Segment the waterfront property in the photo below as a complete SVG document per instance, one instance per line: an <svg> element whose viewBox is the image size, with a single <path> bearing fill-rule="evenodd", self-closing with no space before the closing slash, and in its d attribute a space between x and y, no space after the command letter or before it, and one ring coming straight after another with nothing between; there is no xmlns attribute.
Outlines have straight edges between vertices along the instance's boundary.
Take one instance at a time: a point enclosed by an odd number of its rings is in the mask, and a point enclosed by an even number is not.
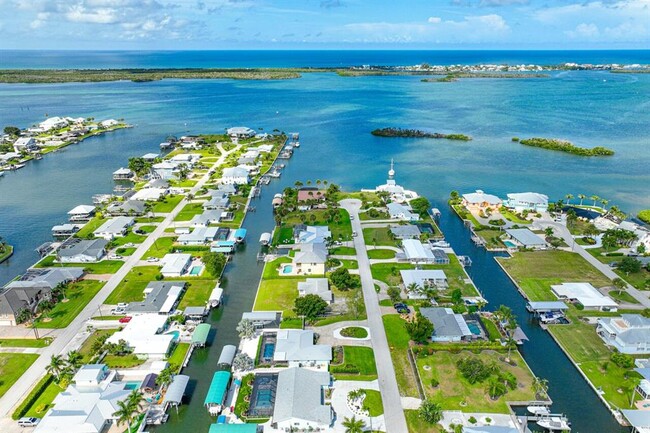
<svg viewBox="0 0 650 433"><path fill-rule="evenodd" d="M85 221L89 221L95 215L96 211L96 207L91 205L79 205L69 211L68 210L69 220L72 222Z"/></svg>
<svg viewBox="0 0 650 433"><path fill-rule="evenodd" d="M412 208L406 203L404 204L395 202L387 203L387 207L390 218L393 219L410 222L418 221L420 219L419 215L412 212Z"/></svg>
<svg viewBox="0 0 650 433"><path fill-rule="evenodd" d="M209 389L204 401L204 405L208 410L211 415L218 415L222 410L225 403L231 378L231 373L228 371L222 370L214 373Z"/></svg>
<svg viewBox="0 0 650 433"><path fill-rule="evenodd" d="M507 208L519 213L525 211L536 212L546 212L548 209L548 196L543 194L532 192L526 192L524 193L511 193L507 194L507 200L504 200L503 205Z"/></svg>
<svg viewBox="0 0 650 433"><path fill-rule="evenodd" d="M223 184L244 185L248 184L250 180L249 171L243 168L239 167L224 168L221 180L222 185Z"/></svg>
<svg viewBox="0 0 650 433"><path fill-rule="evenodd" d="M106 214L113 216L139 216L144 214L146 210L145 202L134 200L129 200L124 201L116 201L109 204L106 208Z"/></svg>
<svg viewBox="0 0 650 433"><path fill-rule="evenodd" d="M318 345L314 344L315 336L313 331L309 330L287 329L281 329L277 331L273 358L274 362L284 362L288 363L289 367L310 367L326 370L332 358L332 348L328 345Z"/></svg>
<svg viewBox="0 0 650 433"><path fill-rule="evenodd" d="M144 298L142 301L130 302L126 308L126 312L131 315L134 314L156 314L167 315L175 311L175 309L185 289L187 283L183 281L179 281L161 282L155 281L148 284L144 291Z"/></svg>
<svg viewBox="0 0 650 433"><path fill-rule="evenodd" d="M134 218L125 216L119 216L114 218L110 219L105 222L97 229L92 233L96 236L110 241L118 237L124 237L128 230L134 223Z"/></svg>
<svg viewBox="0 0 650 433"><path fill-rule="evenodd" d="M106 248L108 241L104 239L100 239L84 240L76 238L70 238L61 245L57 251L57 260L62 263L91 263L100 261L106 255Z"/></svg>
<svg viewBox="0 0 650 433"><path fill-rule="evenodd" d="M54 408L48 411L35 429L35 433L60 433L64 431L68 433L101 433L105 431L112 425L116 424L117 418L115 414L119 409L118 403L127 399L131 391L125 382L116 381L117 375L116 371L110 369L104 364L89 364L81 367L74 377L70 385L53 400Z"/></svg>
<svg viewBox="0 0 650 433"><path fill-rule="evenodd" d="M329 230L328 226L308 226L300 224L295 226L293 230L294 234L294 240L296 244L323 243L325 243L327 239L331 239L332 235L330 230Z"/></svg>
<svg viewBox="0 0 650 433"><path fill-rule="evenodd" d="M219 229L218 227L208 227L204 226L195 228L191 233L184 233L179 236L177 240L178 243L184 245L204 245L211 242L215 240Z"/></svg>
<svg viewBox="0 0 650 433"><path fill-rule="evenodd" d="M418 194L414 191L408 190L396 183L396 179L395 178L396 172L394 168L394 162L391 158L390 168L388 172L388 178L385 184L379 185L373 190L361 190L363 191L384 192L389 194L392 202L405 203L413 199L418 198Z"/></svg>
<svg viewBox="0 0 650 433"><path fill-rule="evenodd" d="M446 253L441 248L433 248L428 244L423 243L417 239L404 239L402 242L404 252L403 256L406 261L416 264L420 263L427 264L449 264L450 261ZM397 257L400 259L401 255Z"/></svg>
<svg viewBox="0 0 650 433"><path fill-rule="evenodd" d="M395 239L402 239L400 240L409 239L420 239L421 232L417 225L411 224L406 224L404 225L394 225L390 226L390 231L393 235Z"/></svg>
<svg viewBox="0 0 650 433"><path fill-rule="evenodd" d="M613 347L621 353L635 355L650 354L650 319L637 314L622 314L621 317L607 317L599 318L596 330L598 334L608 346Z"/></svg>
<svg viewBox="0 0 650 433"><path fill-rule="evenodd" d="M454 313L451 308L430 307L432 308L421 308L420 313L430 321L434 326L434 330L431 339L435 342L456 342L460 341L471 340L475 335L470 329L462 315Z"/></svg>
<svg viewBox="0 0 650 433"><path fill-rule="evenodd" d="M162 266L161 270L161 274L166 277L180 277L185 274L186 274L192 262L192 258L191 254L183 253L174 253L170 254L166 254L160 261Z"/></svg>
<svg viewBox="0 0 650 433"><path fill-rule="evenodd" d="M406 288L410 299L426 299L427 297L425 293L427 288L434 288L440 290L444 290L448 288L447 276L443 270L433 269L407 269L405 270L400 270L400 274L405 288ZM418 287L413 293L410 289L410 287Z"/></svg>
<svg viewBox="0 0 650 433"><path fill-rule="evenodd" d="M303 282L298 282L298 296L305 296L311 294L317 295L327 302L332 304L333 298L333 294L329 287L329 282L327 278L308 278Z"/></svg>
<svg viewBox="0 0 650 433"><path fill-rule="evenodd" d="M242 320L250 320L257 329L272 328L278 328L280 324L283 315L279 312L271 311L253 311L251 312L244 312L242 315Z"/></svg>
<svg viewBox="0 0 650 433"><path fill-rule="evenodd" d="M169 352L173 344L177 338L174 334L167 334L163 333L167 328L168 317L166 315L152 314L140 314L132 317L132 318L123 329L111 335L106 342L118 344L122 339L137 357L145 358L163 359Z"/></svg>
<svg viewBox="0 0 650 433"><path fill-rule="evenodd" d="M256 134L254 130L248 127L232 127L227 129L227 135L235 139L242 139L251 138L255 136Z"/></svg>
<svg viewBox="0 0 650 433"><path fill-rule="evenodd" d="M325 371L316 371L298 367L294 367L279 371L272 420L273 427L286 432L290 429L309 430L326 429L330 428L333 422L334 414L331 406L324 403L325 397L325 389L329 388L331 384L330 374Z"/></svg>
<svg viewBox="0 0 650 433"><path fill-rule="evenodd" d="M602 294L592 284L582 282L580 283L565 283L557 285L551 285L552 292L560 299L579 303L586 309L605 311L617 311L619 305L609 297Z"/></svg>
<svg viewBox="0 0 650 433"><path fill-rule="evenodd" d="M518 229L506 229L505 231L508 241L504 241L506 246L510 246L509 242L515 247L521 247L531 249L544 249L548 246L545 240L527 228L520 228Z"/></svg>
<svg viewBox="0 0 650 433"><path fill-rule="evenodd" d="M472 212L477 212L491 210L500 208L502 204L502 200L498 197L494 195L488 194L481 190L476 190L476 192L464 194L462 196L462 205Z"/></svg>
<svg viewBox="0 0 650 433"><path fill-rule="evenodd" d="M292 265L283 265L281 269L281 275L325 275L325 265L327 261L328 253L326 246L322 243L309 243L307 244L301 244L293 259Z"/></svg>

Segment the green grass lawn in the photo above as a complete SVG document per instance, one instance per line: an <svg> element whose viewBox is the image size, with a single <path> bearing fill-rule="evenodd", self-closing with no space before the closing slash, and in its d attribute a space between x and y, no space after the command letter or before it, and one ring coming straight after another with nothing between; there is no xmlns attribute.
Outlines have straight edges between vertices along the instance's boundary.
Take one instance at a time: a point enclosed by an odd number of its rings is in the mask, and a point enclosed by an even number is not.
<svg viewBox="0 0 650 433"><path fill-rule="evenodd" d="M303 320L300 318L288 318L284 319L283 317L281 324L280 325L280 329L303 329Z"/></svg>
<svg viewBox="0 0 650 433"><path fill-rule="evenodd" d="M152 212L157 213L168 213L172 211L180 202L184 197L183 195L169 195L164 197L163 201L156 202L152 208Z"/></svg>
<svg viewBox="0 0 650 433"><path fill-rule="evenodd" d="M347 247L341 246L333 249L330 252L331 255L356 255L356 249L352 247Z"/></svg>
<svg viewBox="0 0 650 433"><path fill-rule="evenodd" d="M491 320L484 317L481 317L481 321L488 333L488 336L491 341L495 341L499 340L502 336L497 326L494 321Z"/></svg>
<svg viewBox="0 0 650 433"><path fill-rule="evenodd" d="M146 360L138 358L135 354L119 355L113 355L109 354L103 358L102 363L106 364L110 368L131 368L136 367L143 364Z"/></svg>
<svg viewBox="0 0 650 433"><path fill-rule="evenodd" d="M512 351L511 358L517 363L514 367L500 360L506 354L493 351L482 351L478 356L466 350L458 354L450 351L437 351L431 355L417 358L418 369L427 397L440 404L446 410L460 410L467 412L510 413L506 401L527 401L535 399L535 394L532 388L533 376L518 351ZM501 371L507 371L511 373L517 378L518 386L515 390L508 390L507 394L495 400L491 399L486 391L486 383L470 384L460 373L456 365L456 361L468 356L477 356L485 362L496 362ZM436 387L431 387L431 381L434 377L440 384ZM425 370L425 365L431 368Z"/></svg>
<svg viewBox="0 0 650 433"><path fill-rule="evenodd" d="M480 227L481 225L478 221L472 214L469 210L463 206L458 204L459 205L452 205L452 207L458 216L462 219L471 221L472 225L475 227Z"/></svg>
<svg viewBox="0 0 650 433"><path fill-rule="evenodd" d="M67 298L67 302L61 301L56 304L46 317L41 316L36 323L37 328L64 328L68 326L104 285L104 282L93 280L82 280L69 285L65 292ZM48 322L47 318L51 319Z"/></svg>
<svg viewBox="0 0 650 433"><path fill-rule="evenodd" d="M108 220L107 218L94 217L79 230L75 235L75 237L82 238L86 238L90 235L92 235L95 230L99 228L102 224Z"/></svg>
<svg viewBox="0 0 650 433"><path fill-rule="evenodd" d="M90 363L94 354L92 353L92 349L93 343L105 335L109 336L118 331L120 329L114 328L116 329L98 329L93 332L83 343L79 349L79 353L83 356L83 363Z"/></svg>
<svg viewBox="0 0 650 433"><path fill-rule="evenodd" d="M139 230L149 234L150 233L152 233L156 228L156 226L154 225L142 225L138 227L138 231Z"/></svg>
<svg viewBox="0 0 650 433"><path fill-rule="evenodd" d="M423 419L419 415L418 410L406 410L404 411L406 418L409 433L441 433L442 431L440 425L433 425L428 423Z"/></svg>
<svg viewBox="0 0 650 433"><path fill-rule="evenodd" d="M20 377L32 364L40 356L36 354L1 353L0 354L0 397L2 397L13 385Z"/></svg>
<svg viewBox="0 0 650 433"><path fill-rule="evenodd" d="M174 220L175 221L189 221L195 216L203 213L203 203L188 203L178 214Z"/></svg>
<svg viewBox="0 0 650 433"><path fill-rule="evenodd" d="M395 371L395 375L401 395L419 398L416 377L409 362L407 353L410 339L404 325L404 321L396 314L389 314L382 317L387 338Z"/></svg>
<svg viewBox="0 0 650 433"><path fill-rule="evenodd" d="M364 390L366 394L363 402L363 406L368 412L371 417L382 415L384 412L383 408L383 404L380 392L375 390L365 389Z"/></svg>
<svg viewBox="0 0 650 433"><path fill-rule="evenodd" d="M143 300L143 292L148 283L155 280L156 275L160 274L160 268L157 266L139 266L131 269L131 270L107 298L105 303L110 305L122 302L131 302Z"/></svg>
<svg viewBox="0 0 650 433"><path fill-rule="evenodd" d="M264 280L277 279L287 280L288 279L299 279L304 280L305 276L281 276L278 271L278 267L282 264L287 263L291 263L292 259L289 257L279 257L271 262L267 262L264 267L262 279Z"/></svg>
<svg viewBox="0 0 650 433"><path fill-rule="evenodd" d="M212 291L215 287L217 281L210 279L198 279L192 278L188 280L188 285L178 308L182 309L189 306L202 306L206 304Z"/></svg>
<svg viewBox="0 0 650 433"><path fill-rule="evenodd" d="M158 223L162 222L165 218L161 216L155 217L148 217L144 216L146 217L139 217L135 218L135 222L138 223L144 223L148 224L153 223Z"/></svg>
<svg viewBox="0 0 650 433"><path fill-rule="evenodd" d="M507 220L512 222L516 224L529 224L532 222L531 221L524 219L521 218L513 212L504 207L500 207L499 211Z"/></svg>
<svg viewBox="0 0 650 433"><path fill-rule="evenodd" d="M298 296L297 285L299 281L304 281L304 278L292 278L290 279L285 279L263 280L260 285L253 310L258 311L283 311L283 317L296 317L293 311L294 301Z"/></svg>
<svg viewBox="0 0 650 433"><path fill-rule="evenodd" d="M51 381L48 385L34 402L28 409L24 416L42 418L48 410L52 407L52 403L58 394L64 390L55 381Z"/></svg>
<svg viewBox="0 0 650 433"><path fill-rule="evenodd" d="M52 337L48 337L44 338L35 339L27 338L20 338L0 339L0 347L6 347L29 348L42 348L48 346L52 341Z"/></svg>
<svg viewBox="0 0 650 433"><path fill-rule="evenodd" d="M176 239L176 237L170 237L166 236L157 238L153 244L149 249L143 256L143 260L152 257L161 258L163 257L172 250L172 246Z"/></svg>
<svg viewBox="0 0 650 433"><path fill-rule="evenodd" d="M82 267L87 273L94 274L112 274L118 271L125 262L118 260L104 260L94 263L54 263L56 256L49 255L44 258L35 265L36 268L53 267Z"/></svg>
<svg viewBox="0 0 650 433"><path fill-rule="evenodd" d="M344 268L349 269L358 269L358 262L355 260L340 259L339 261L340 261Z"/></svg>
<svg viewBox="0 0 650 433"><path fill-rule="evenodd" d="M368 332L365 328L353 326L349 326L344 328L340 331L342 336L352 338L357 338L359 339L368 337Z"/></svg>
<svg viewBox="0 0 650 433"><path fill-rule="evenodd" d="M125 245L130 243L135 244L140 244L145 240L147 236L137 234L130 230L125 236L115 238L111 243L113 246L117 247Z"/></svg>
<svg viewBox="0 0 650 433"><path fill-rule="evenodd" d="M399 247L399 241L392 238L392 234L388 227L380 227L378 228L367 228L363 229L363 233L364 239L367 245L372 246L388 246Z"/></svg>
<svg viewBox="0 0 650 433"><path fill-rule="evenodd" d="M134 247L129 247L123 248L125 247L121 247L116 249L116 254L123 256L131 256L136 250L136 248Z"/></svg>
<svg viewBox="0 0 650 433"><path fill-rule="evenodd" d="M620 292L617 290L613 290L608 293L610 297L618 301L633 304L639 304L639 301L637 300L628 293L625 291Z"/></svg>
<svg viewBox="0 0 650 433"><path fill-rule="evenodd" d="M374 353L371 347L349 346L343 346L343 361L342 365L347 366L354 366L359 370L359 374L340 373L336 373L337 364L331 366L334 377L338 380L348 380L371 381L377 379L377 374Z"/></svg>
<svg viewBox="0 0 650 433"><path fill-rule="evenodd" d="M273 245L290 244L294 244L293 231L293 226L286 226L284 227L276 227L275 231L274 231L272 243Z"/></svg>
<svg viewBox="0 0 650 433"><path fill-rule="evenodd" d="M476 231L476 234L482 238L486 243L486 248L503 248L506 246L501 242L500 238L504 233L504 231L496 229L485 229Z"/></svg>
<svg viewBox="0 0 650 433"><path fill-rule="evenodd" d="M170 365L176 365L179 371L180 368L190 347L190 343L178 343L175 347L171 355L167 360Z"/></svg>
<svg viewBox="0 0 650 433"><path fill-rule="evenodd" d="M393 250L385 249L370 249L372 250L368 250L367 254L369 259L391 259L395 257L397 253Z"/></svg>
<svg viewBox="0 0 650 433"><path fill-rule="evenodd" d="M386 220L390 219L390 215L386 211L377 209L377 216L373 217L369 215L367 211L360 212L359 215L359 219L363 221L380 220Z"/></svg>

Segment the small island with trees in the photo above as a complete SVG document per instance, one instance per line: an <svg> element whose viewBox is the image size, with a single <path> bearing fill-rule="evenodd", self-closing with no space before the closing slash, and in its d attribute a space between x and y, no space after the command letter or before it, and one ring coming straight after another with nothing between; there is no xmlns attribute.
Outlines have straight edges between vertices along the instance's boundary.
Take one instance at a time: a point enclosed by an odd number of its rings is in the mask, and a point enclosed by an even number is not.
<svg viewBox="0 0 650 433"><path fill-rule="evenodd" d="M5 261L10 257L12 256L13 252L13 246L6 243L6 242L1 236L0 239L0 263L4 262Z"/></svg>
<svg viewBox="0 0 650 433"><path fill-rule="evenodd" d="M591 148L587 148L576 146L572 142L564 140L534 137L533 138L518 140L520 139L513 139L513 141L517 141L524 145L569 153L581 156L609 156L614 155L614 151L606 147L598 146Z"/></svg>
<svg viewBox="0 0 650 433"><path fill-rule="evenodd" d="M434 133L416 129L407 129L391 127L376 129L370 132L372 135L380 137L392 137L415 138L424 138L443 139L463 141L471 141L473 137L462 134L452 134Z"/></svg>
<svg viewBox="0 0 650 433"><path fill-rule="evenodd" d="M471 72L454 72L441 77L431 78L425 78L420 81L425 82L454 82L463 79L485 78L498 79L530 79L549 78L549 74L527 73L503 73Z"/></svg>

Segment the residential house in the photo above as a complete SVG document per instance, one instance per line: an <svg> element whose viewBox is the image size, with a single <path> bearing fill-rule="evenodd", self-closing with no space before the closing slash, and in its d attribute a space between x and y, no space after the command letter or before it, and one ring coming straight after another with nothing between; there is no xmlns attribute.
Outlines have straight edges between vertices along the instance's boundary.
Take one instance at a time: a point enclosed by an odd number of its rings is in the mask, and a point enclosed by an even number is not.
<svg viewBox="0 0 650 433"><path fill-rule="evenodd" d="M301 224L294 227L294 235L296 244L319 243L326 243L326 240L331 239L332 235L330 230L329 230L328 226L306 226Z"/></svg>
<svg viewBox="0 0 650 433"><path fill-rule="evenodd" d="M532 249L544 249L548 246L545 240L527 228L519 228L517 229L506 229L505 231L507 239L517 247L520 247Z"/></svg>
<svg viewBox="0 0 650 433"><path fill-rule="evenodd" d="M96 207L91 205L79 205L67 212L69 216L69 221L73 222L78 221L88 221L94 217L96 211Z"/></svg>
<svg viewBox="0 0 650 433"><path fill-rule="evenodd" d="M411 207L406 203L403 204L395 202L387 203L387 208L391 219L394 219L411 222L419 220L419 215L413 213Z"/></svg>
<svg viewBox="0 0 650 433"><path fill-rule="evenodd" d="M276 343L273 358L274 362L287 362L290 367L310 367L327 370L329 364L332 359L332 347L329 345L318 345L314 344L315 335L313 331L309 330L291 329L280 329L276 335Z"/></svg>
<svg viewBox="0 0 650 433"><path fill-rule="evenodd" d="M622 314L621 317L607 317L599 318L596 330L599 336L602 338L606 345L610 346L625 354L635 355L650 354L650 319L637 314Z"/></svg>
<svg viewBox="0 0 650 433"><path fill-rule="evenodd" d="M430 321L434 326L434 330L431 338L433 342L457 342L471 339L473 335L462 315L454 313L451 308L433 307L428 308L420 308L420 313Z"/></svg>
<svg viewBox="0 0 650 433"><path fill-rule="evenodd" d="M502 204L502 200L498 197L494 195L488 194L481 190L477 190L473 193L462 194L462 203L468 210L473 211L484 211L490 209L496 209L500 208Z"/></svg>
<svg viewBox="0 0 650 433"><path fill-rule="evenodd" d="M156 178L149 180L144 186L144 188L149 188L168 189L169 187L169 181L164 179L161 179Z"/></svg>
<svg viewBox="0 0 650 433"><path fill-rule="evenodd" d="M132 200L137 201L157 201L169 193L169 190L165 188L144 188L139 190L129 198Z"/></svg>
<svg viewBox="0 0 650 433"><path fill-rule="evenodd" d="M328 254L325 244L321 243L309 243L300 245L300 249L295 255L293 259L293 263L296 267L295 274L313 275L321 275L325 274L325 266Z"/></svg>
<svg viewBox="0 0 650 433"><path fill-rule="evenodd" d="M282 312L266 311L254 311L252 312L244 312L242 315L242 320L250 320L257 329L272 329L279 328L282 317Z"/></svg>
<svg viewBox="0 0 650 433"><path fill-rule="evenodd" d="M60 225L56 225L52 227L51 231L53 236L57 238L68 237L73 235L78 232L82 225L74 224L62 224Z"/></svg>
<svg viewBox="0 0 650 433"><path fill-rule="evenodd" d="M76 238L72 238L62 244L57 251L57 260L62 263L88 263L100 261L106 253L106 248L108 241L104 239L100 239L84 240Z"/></svg>
<svg viewBox="0 0 650 433"><path fill-rule="evenodd" d="M183 293L187 284L183 281L157 282L150 282L146 287L144 291L144 299L141 301L132 302L127 306L126 310L129 315L138 314L157 314L168 315L174 312Z"/></svg>
<svg viewBox="0 0 650 433"><path fill-rule="evenodd" d="M153 178L156 179L170 180L175 178L178 171L178 166L179 164L168 161L164 161L152 165L151 170Z"/></svg>
<svg viewBox="0 0 650 433"><path fill-rule="evenodd" d="M609 297L604 295L589 283L579 282L577 283L565 283L557 285L551 285L552 292L560 299L578 303L588 310L611 311L617 311L618 307L617 303Z"/></svg>
<svg viewBox="0 0 650 433"><path fill-rule="evenodd" d="M256 133L253 129L246 127L232 127L227 129L227 135L233 138L242 139L254 137Z"/></svg>
<svg viewBox="0 0 650 433"><path fill-rule="evenodd" d="M243 168L239 167L232 167L230 168L225 168L222 175L221 182L222 184L226 184L243 185L249 183L249 171Z"/></svg>
<svg viewBox="0 0 650 433"><path fill-rule="evenodd" d="M81 367L65 390L56 395L53 402L53 406L44 416L35 428L34 433L103 433L113 428L117 428L117 418L115 414L120 408L118 403L126 400L131 392L127 382L115 381L117 377L116 371L111 370L104 364L89 364Z"/></svg>
<svg viewBox="0 0 650 433"><path fill-rule="evenodd" d="M141 158L145 161L151 163L153 162L160 157L160 155L155 153L146 153L148 154L144 154Z"/></svg>
<svg viewBox="0 0 650 433"><path fill-rule="evenodd" d="M38 128L42 132L47 132L53 129L59 129L63 128L68 125L68 121L66 119L56 116L55 117L51 117L39 123Z"/></svg>
<svg viewBox="0 0 650 433"><path fill-rule="evenodd" d="M442 248L433 248L428 244L423 243L416 239L404 239L402 242L404 253L399 255L398 259L404 258L407 261L414 263L445 264L449 264L450 262L449 258Z"/></svg>
<svg viewBox="0 0 650 433"><path fill-rule="evenodd" d="M399 240L408 239L420 239L421 233L420 229L416 225L410 224L404 225L391 225L390 230L393 235L395 239L401 239Z"/></svg>
<svg viewBox="0 0 650 433"><path fill-rule="evenodd" d="M131 350L132 349L134 354L141 358L148 358L163 359L169 352L175 340L175 335L163 332L167 329L168 316L163 314L135 314L123 329L113 334L108 338L107 342L117 344L123 339Z"/></svg>
<svg viewBox="0 0 650 433"><path fill-rule="evenodd" d="M203 203L203 209L208 210L223 210L229 207L230 200L227 194L220 195L214 194L210 199Z"/></svg>
<svg viewBox="0 0 650 433"><path fill-rule="evenodd" d="M122 181L128 181L132 179L135 175L133 171L128 168L120 168L114 172L113 173L113 180Z"/></svg>
<svg viewBox="0 0 650 433"><path fill-rule="evenodd" d="M523 193L513 193L507 194L507 199L503 203L504 206L517 212L529 211L532 212L546 212L548 209L548 196L546 195L533 192L527 192Z"/></svg>
<svg viewBox="0 0 650 433"><path fill-rule="evenodd" d="M129 200L131 199L122 202L118 201L113 202L108 205L106 209L106 213L112 216L127 215L139 216L144 214L146 210L145 202L134 200Z"/></svg>
<svg viewBox="0 0 650 433"><path fill-rule="evenodd" d="M308 278L303 282L298 282L298 293L300 297L308 295L316 295L320 297L328 303L332 303L333 299L333 295L331 290L329 288L329 282L327 278Z"/></svg>
<svg viewBox="0 0 650 433"><path fill-rule="evenodd" d="M183 245L203 245L210 242L214 241L216 238L218 227L197 227L190 233L186 234L182 234L178 237L177 242Z"/></svg>
<svg viewBox="0 0 650 433"><path fill-rule="evenodd" d="M298 203L310 201L310 200L317 201L321 201L325 200L325 194L326 194L324 190L320 190L315 187L301 187L297 193L297 199Z"/></svg>
<svg viewBox="0 0 650 433"><path fill-rule="evenodd" d="M161 274L166 277L179 277L185 274L188 270L192 262L191 254L181 253L173 253L171 254L167 254L162 258L160 263L162 264Z"/></svg>
<svg viewBox="0 0 650 433"><path fill-rule="evenodd" d="M122 237L126 235L129 227L133 226L135 221L134 218L125 216L118 216L110 219L105 222L97 229L93 233L96 237L100 237L109 241L110 241L117 237Z"/></svg>
<svg viewBox="0 0 650 433"><path fill-rule="evenodd" d="M414 283L420 290L415 291L414 293L409 292L407 296L411 299L426 299L425 289L429 288L444 289L448 287L447 277L444 271L427 269L423 270L417 269L414 270L409 269L405 270L401 270L400 272L404 285L407 290Z"/></svg>
<svg viewBox="0 0 650 433"><path fill-rule="evenodd" d="M37 151L40 149L36 141L33 137L20 137L14 142L13 147L16 153Z"/></svg>
<svg viewBox="0 0 650 433"><path fill-rule="evenodd" d="M272 420L272 424L280 431L300 430L305 431L324 431L329 430L333 422L334 414L331 406L325 404L325 390L331 386L331 379L328 371L316 371L298 367L279 370Z"/></svg>
<svg viewBox="0 0 650 433"><path fill-rule="evenodd" d="M218 210L206 210L201 214L195 215L190 221L190 226L194 228L201 227L207 227L211 224L219 223L222 212Z"/></svg>
<svg viewBox="0 0 650 433"><path fill-rule="evenodd" d="M103 128L108 128L116 126L120 124L120 122L114 119L109 119L99 122L99 126L100 126Z"/></svg>

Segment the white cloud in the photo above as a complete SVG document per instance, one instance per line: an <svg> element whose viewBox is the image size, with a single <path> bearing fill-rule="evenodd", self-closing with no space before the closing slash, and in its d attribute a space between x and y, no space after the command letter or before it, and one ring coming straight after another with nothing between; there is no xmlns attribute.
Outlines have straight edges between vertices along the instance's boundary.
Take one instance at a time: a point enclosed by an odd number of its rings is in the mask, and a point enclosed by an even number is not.
<svg viewBox="0 0 650 433"><path fill-rule="evenodd" d="M87 9L79 5L71 7L69 11L64 15L68 20L72 22L103 24L109 24L117 22L118 18L117 10L109 8Z"/></svg>
<svg viewBox="0 0 650 433"><path fill-rule="evenodd" d="M566 31L565 34L570 37L576 39L586 39L590 40L595 38L599 36L600 32L598 26L592 23L588 24L586 23L582 23L577 25L574 30Z"/></svg>
<svg viewBox="0 0 650 433"><path fill-rule="evenodd" d="M436 24L441 22L443 20L439 17L435 17L431 16L433 17L429 17L427 21L430 23Z"/></svg>

